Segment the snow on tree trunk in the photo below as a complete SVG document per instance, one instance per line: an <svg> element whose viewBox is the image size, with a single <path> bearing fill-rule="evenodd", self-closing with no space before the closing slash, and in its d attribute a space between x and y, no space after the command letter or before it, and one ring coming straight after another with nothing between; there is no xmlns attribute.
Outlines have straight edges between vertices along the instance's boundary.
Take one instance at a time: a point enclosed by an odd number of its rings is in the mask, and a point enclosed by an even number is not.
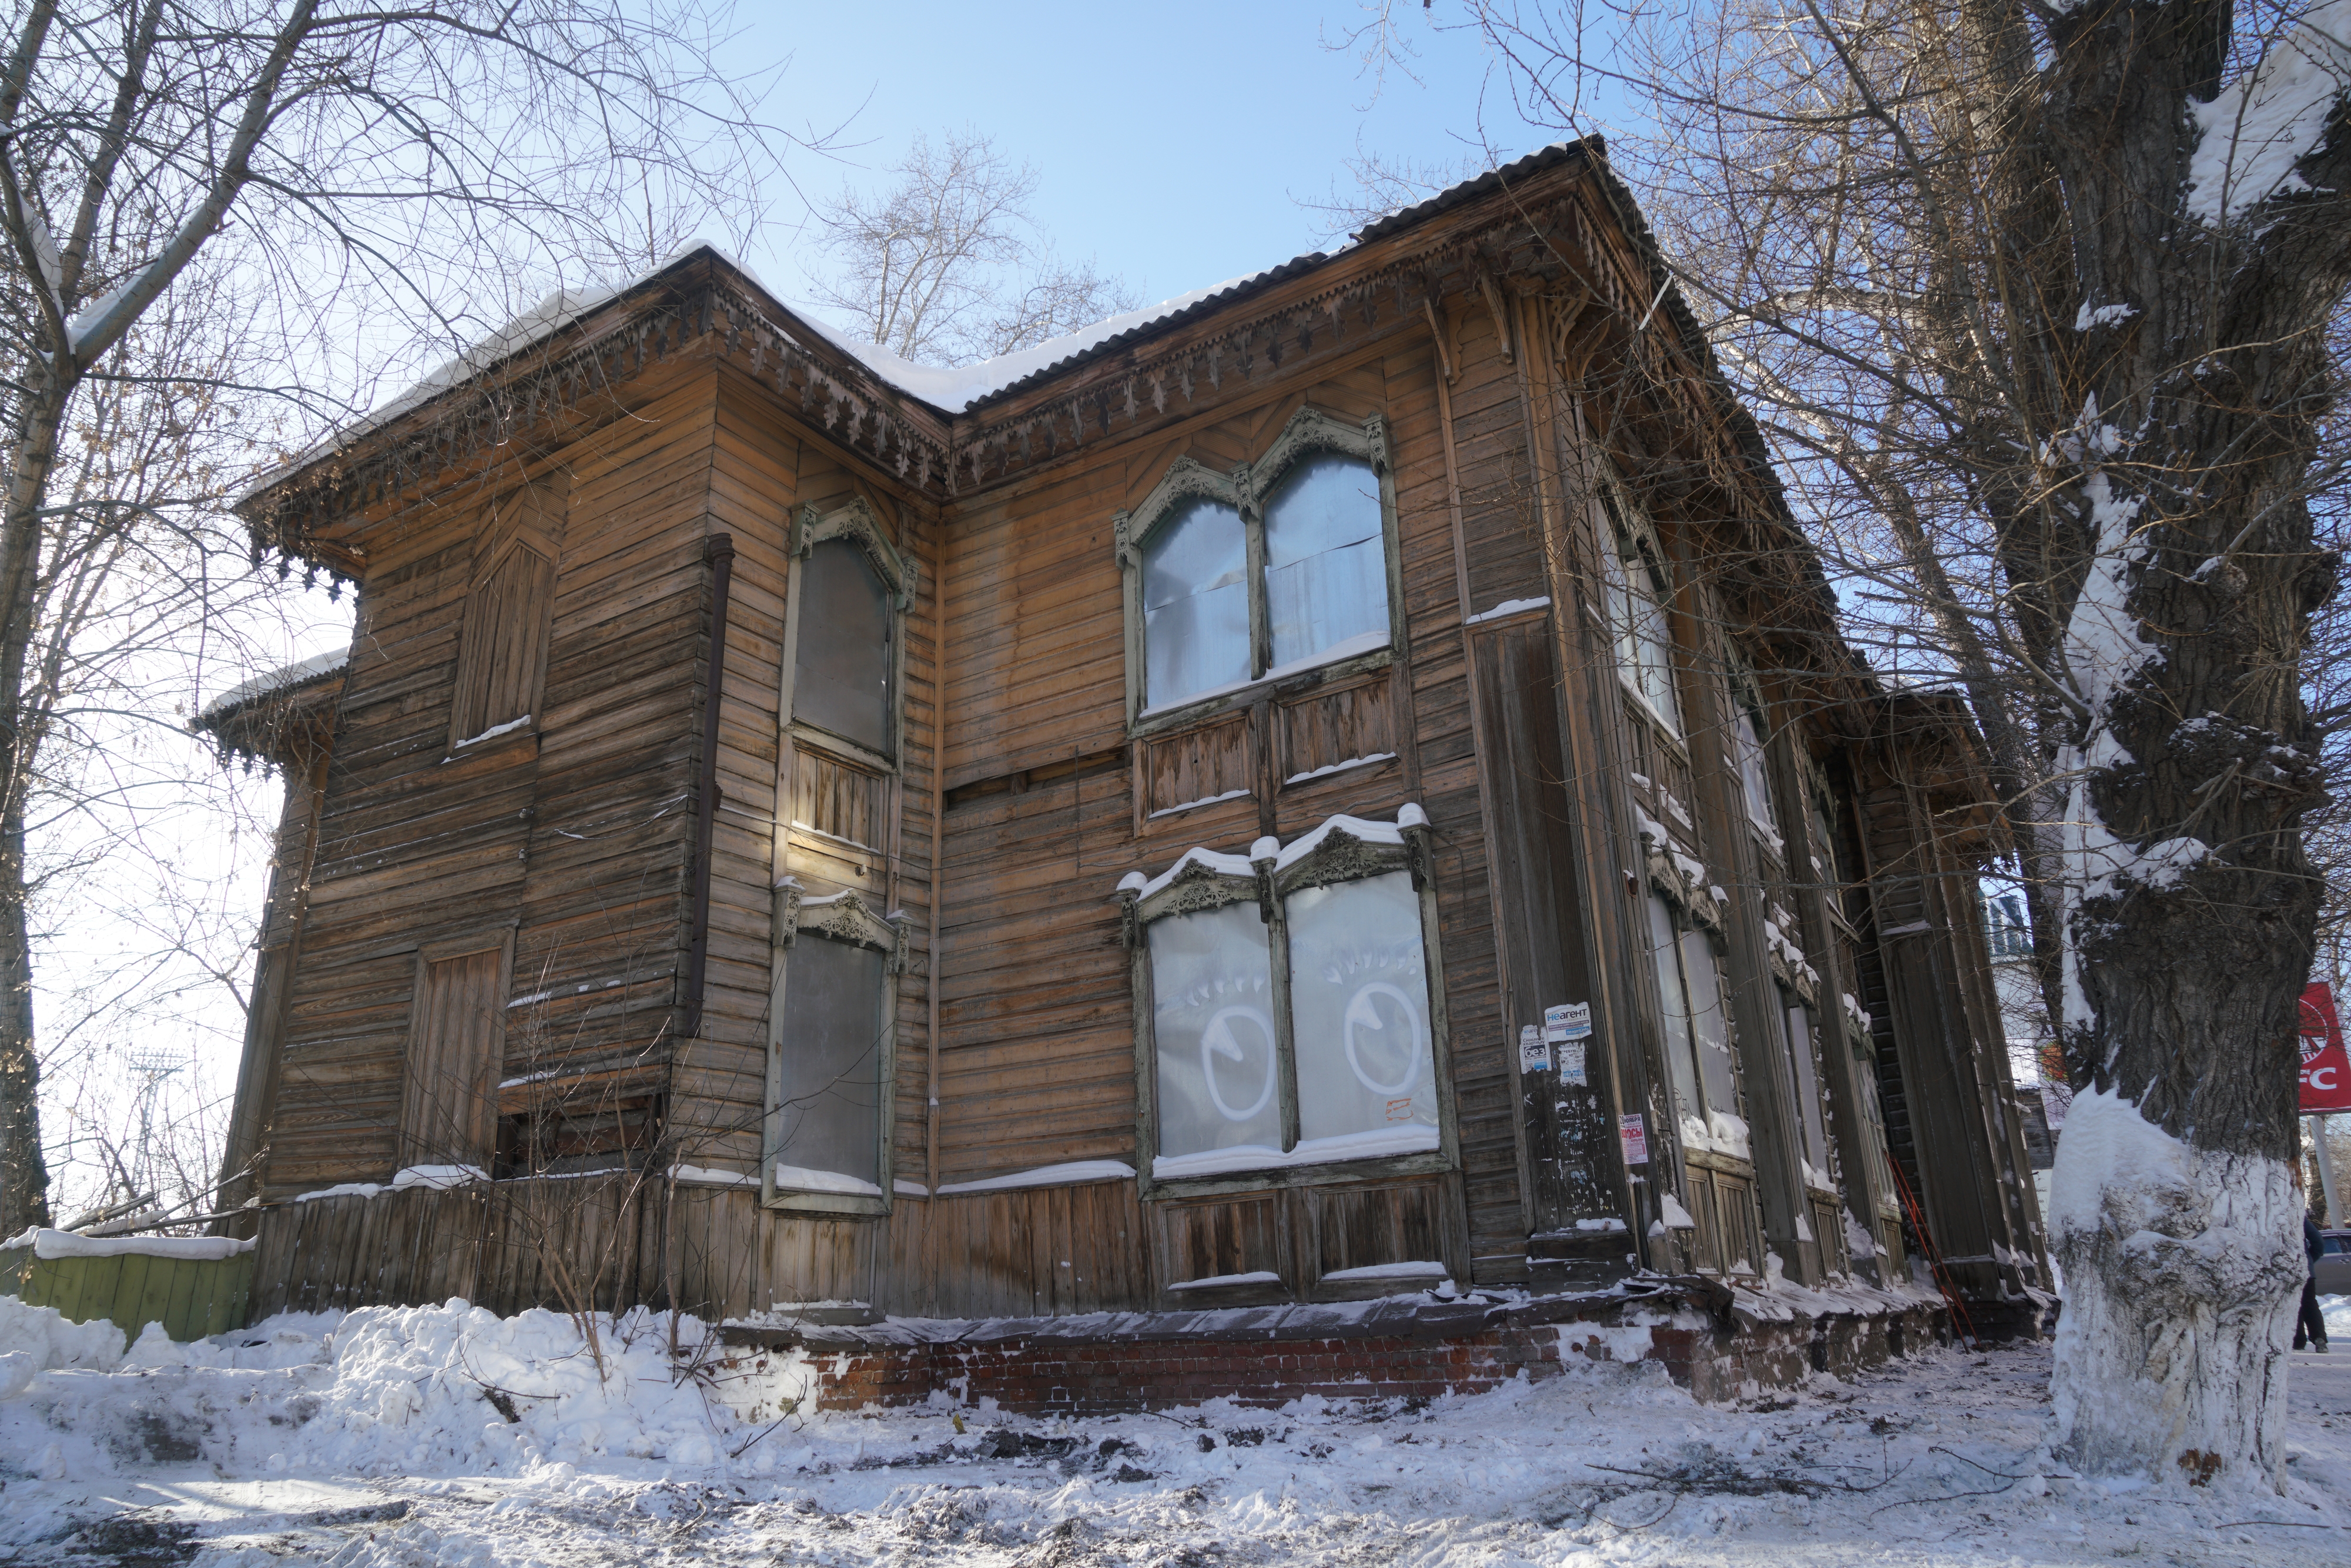
<svg viewBox="0 0 2351 1568"><path fill-rule="evenodd" d="M2058 1149L2047 1223L2067 1288L2056 1343L2055 1410L2061 1443L2078 1467L2092 1474L2172 1471L2199 1483L2242 1456L2273 1478L2279 1468L2286 1386L2278 1373L2304 1270L2298 1201L2287 1165L2261 1154L2200 1151L2147 1122L2133 1104L2110 1091L2075 1097Z"/></svg>

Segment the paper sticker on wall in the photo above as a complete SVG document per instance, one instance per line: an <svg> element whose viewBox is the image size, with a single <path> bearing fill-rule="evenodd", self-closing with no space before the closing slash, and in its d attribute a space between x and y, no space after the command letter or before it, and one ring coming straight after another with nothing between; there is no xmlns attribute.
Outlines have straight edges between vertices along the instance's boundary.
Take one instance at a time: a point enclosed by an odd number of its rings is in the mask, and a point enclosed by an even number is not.
<svg viewBox="0 0 2351 1568"><path fill-rule="evenodd" d="M1626 1166L1643 1166L1648 1162L1645 1121L1642 1113L1627 1113L1619 1116L1620 1138Z"/></svg>
<svg viewBox="0 0 2351 1568"><path fill-rule="evenodd" d="M1580 1040L1561 1044L1560 1050L1560 1064L1562 1082L1580 1085L1587 1084L1585 1063L1585 1043Z"/></svg>
<svg viewBox="0 0 2351 1568"><path fill-rule="evenodd" d="M1590 1003L1553 1005L1545 1009L1543 1034L1547 1040L1560 1042L1587 1039L1592 1033Z"/></svg>
<svg viewBox="0 0 2351 1568"><path fill-rule="evenodd" d="M1534 1025L1522 1026L1520 1038L1520 1067L1522 1073L1548 1071L1552 1066L1550 1048L1540 1030Z"/></svg>

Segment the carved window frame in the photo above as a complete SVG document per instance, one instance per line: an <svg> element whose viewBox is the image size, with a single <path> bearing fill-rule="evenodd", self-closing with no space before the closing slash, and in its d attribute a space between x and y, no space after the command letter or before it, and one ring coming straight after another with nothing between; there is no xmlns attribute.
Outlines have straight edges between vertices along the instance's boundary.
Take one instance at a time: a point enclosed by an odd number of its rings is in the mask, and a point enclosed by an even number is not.
<svg viewBox="0 0 2351 1568"><path fill-rule="evenodd" d="M1134 1015L1138 1190L1144 1199L1235 1193L1444 1172L1458 1168L1459 1157L1431 830L1416 805L1399 810L1400 845L1369 841L1347 830L1353 819L1335 816L1293 842L1322 834L1314 848L1288 865L1278 865L1281 849L1270 836L1251 845L1247 873L1221 868L1243 858L1186 851L1165 883L1154 889L1141 873L1131 873L1119 886L1122 941L1129 954ZM1300 1111L1293 1019L1290 1004L1287 900L1295 892L1396 873L1409 873L1417 896L1430 1030L1430 1068L1437 1102L1438 1147L1432 1151L1210 1176L1160 1177L1155 1174L1159 1147L1155 995L1147 928L1162 918L1254 902L1266 926L1274 1000L1277 1087L1285 1150L1299 1143Z"/></svg>
<svg viewBox="0 0 2351 1568"><path fill-rule="evenodd" d="M779 741L776 796L778 841L776 871L778 879L789 873L786 847L794 832L806 832L827 839L826 851L859 865L869 879L879 868L886 872L882 886L868 888L887 898L886 869L895 863L903 800L907 622L916 591L915 563L897 550L866 502L860 497L824 512L812 504L801 507L789 528L789 551L792 563L806 561L818 544L843 538L860 547L893 599L890 750L887 756L793 716L797 658L803 624L803 571L789 570L786 588L785 631L779 656ZM799 753L809 749L883 778L882 844L861 845L793 822L791 816Z"/></svg>
<svg viewBox="0 0 2351 1568"><path fill-rule="evenodd" d="M1253 703L1274 684L1310 678L1325 682L1392 664L1404 644L1405 631L1397 503L1385 416L1375 413L1354 423L1310 404L1297 409L1261 456L1220 474L1187 455L1178 456L1140 506L1113 514L1113 549L1121 572L1124 612L1126 719L1130 737L1162 732ZM1326 452L1356 458L1371 465L1378 484L1388 622L1386 646L1278 675L1270 675L1271 626L1268 598L1265 502L1300 460ZM1155 710L1149 707L1142 571L1144 545L1183 502L1198 497L1217 500L1238 510L1245 530L1252 678L1246 685Z"/></svg>
<svg viewBox="0 0 2351 1568"><path fill-rule="evenodd" d="M1647 569L1649 595L1664 622L1667 677L1674 697L1675 713L1668 715L1659 710L1642 686L1638 670L1626 666L1618 642L1617 609L1609 591L1602 593L1610 642L1609 652L1620 685L1667 746L1688 764L1688 695L1684 688L1689 655L1676 630L1677 582L1656 525L1635 501L1628 488L1613 475L1603 473L1599 488L1608 537L1600 542L1620 573L1625 558L1622 544L1629 544ZM1621 631L1638 639L1638 631L1627 626Z"/></svg>
<svg viewBox="0 0 2351 1568"><path fill-rule="evenodd" d="M887 1214L893 1190L897 977L904 967L903 940L897 925L883 914L894 897L893 876L904 797L906 624L917 589L915 563L899 551L867 502L861 497L826 509L806 504L793 517L786 539L791 563L805 562L819 544L844 539L861 549L888 593L892 618L887 755L794 716L798 653L805 625L802 570L787 572L784 636L779 650L779 740L777 768L774 910L760 1182L763 1204L778 1209L839 1214ZM877 1050L883 1112L877 1130L880 1196L810 1191L777 1186L786 1009L792 948L804 930L884 952L883 1034ZM881 779L876 843L859 843L793 821L799 771L806 753ZM795 841L801 851L827 857L865 880L862 887L806 872L834 891L814 897L795 874Z"/></svg>
<svg viewBox="0 0 2351 1568"><path fill-rule="evenodd" d="M807 897L796 881L789 878L775 890L774 926L778 936L771 995L761 1142L760 1181L763 1206L789 1212L887 1216L894 1196L894 1147L897 1023L896 994L905 966L904 915L879 914L869 897L852 888L821 897ZM877 1096L877 1196L779 1186L776 1169L783 1154L781 1127L784 1071L782 1021L789 998L789 956L802 936L849 943L883 954L880 1009L883 1024L876 1047Z"/></svg>

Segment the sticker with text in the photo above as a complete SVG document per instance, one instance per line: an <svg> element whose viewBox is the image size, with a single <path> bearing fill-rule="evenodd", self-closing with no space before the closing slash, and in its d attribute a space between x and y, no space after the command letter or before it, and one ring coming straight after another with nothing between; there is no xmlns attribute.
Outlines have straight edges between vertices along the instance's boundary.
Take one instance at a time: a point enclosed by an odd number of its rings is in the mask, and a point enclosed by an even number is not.
<svg viewBox="0 0 2351 1568"><path fill-rule="evenodd" d="M1642 1166L1649 1162L1644 1115L1636 1113L1619 1115L1620 1139L1623 1147L1625 1162L1628 1166Z"/></svg>
<svg viewBox="0 0 2351 1568"><path fill-rule="evenodd" d="M1547 1007L1544 1012L1543 1036L1548 1041L1560 1042L1586 1039L1593 1033L1590 1003L1574 1003Z"/></svg>

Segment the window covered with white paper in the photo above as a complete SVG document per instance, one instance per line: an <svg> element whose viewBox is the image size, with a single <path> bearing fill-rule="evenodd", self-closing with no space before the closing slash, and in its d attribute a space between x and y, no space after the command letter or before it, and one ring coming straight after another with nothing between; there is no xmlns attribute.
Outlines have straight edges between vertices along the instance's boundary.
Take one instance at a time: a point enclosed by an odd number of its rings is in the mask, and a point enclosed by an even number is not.
<svg viewBox="0 0 2351 1568"><path fill-rule="evenodd" d="M1775 834L1777 831L1773 819L1766 755L1761 727L1753 711L1742 703L1737 706L1734 742L1746 810L1753 822Z"/></svg>
<svg viewBox="0 0 2351 1568"><path fill-rule="evenodd" d="M1655 568L1644 548L1632 539L1618 536L1614 551L1604 551L1604 570L1620 668L1624 677L1676 734L1679 734L1680 719L1673 667L1671 637Z"/></svg>
<svg viewBox="0 0 2351 1568"><path fill-rule="evenodd" d="M1365 648L1385 644L1389 628L1384 551L1378 476L1370 463L1327 453L1299 462L1278 485L1266 504L1267 591L1271 627L1271 661L1276 668L1298 664L1346 647Z"/></svg>
<svg viewBox="0 0 2351 1568"><path fill-rule="evenodd" d="M1280 1065L1273 1009L1268 931L1253 901L1160 919L1149 925L1160 1156L1196 1155L1217 1150L1251 1151L1278 1158L1282 1144L1279 1086Z"/></svg>
<svg viewBox="0 0 2351 1568"><path fill-rule="evenodd" d="M1830 1187L1828 1143L1815 1051L1812 1016L1809 1008L1792 1001L1785 1009L1787 1040L1802 1121L1807 1178L1813 1186Z"/></svg>
<svg viewBox="0 0 2351 1568"><path fill-rule="evenodd" d="M1290 983L1300 1112L1301 1153L1328 1150L1324 1157L1345 1158L1437 1149L1437 1115L1419 898L1409 873L1399 872L1291 894L1284 903L1290 946Z"/></svg>
<svg viewBox="0 0 2351 1568"><path fill-rule="evenodd" d="M1703 931L1685 930L1681 935L1684 976L1690 1000L1692 1037L1708 1116L1708 1124L1719 1152L1748 1158L1746 1125L1737 1113L1736 1077L1720 967L1711 939Z"/></svg>
<svg viewBox="0 0 2351 1568"><path fill-rule="evenodd" d="M785 1004L779 1033L780 1082L773 1156L779 1166L852 1178L858 1189L880 1196L879 1176L882 1045L886 1028L885 955L871 947L802 932L787 956Z"/></svg>
<svg viewBox="0 0 2351 1568"><path fill-rule="evenodd" d="M1678 936L1671 908L1662 895L1652 890L1647 896L1651 956L1657 979L1666 1056L1676 1101L1677 1123L1684 1143L1705 1148L1710 1141L1706 1127L1692 1044L1689 998L1682 979Z"/></svg>
<svg viewBox="0 0 2351 1568"><path fill-rule="evenodd" d="M1246 534L1240 514L1234 507L1206 497L1194 497L1155 531L1144 549L1142 574L1147 706L1164 707L1195 695L1249 682L1253 677Z"/></svg>

